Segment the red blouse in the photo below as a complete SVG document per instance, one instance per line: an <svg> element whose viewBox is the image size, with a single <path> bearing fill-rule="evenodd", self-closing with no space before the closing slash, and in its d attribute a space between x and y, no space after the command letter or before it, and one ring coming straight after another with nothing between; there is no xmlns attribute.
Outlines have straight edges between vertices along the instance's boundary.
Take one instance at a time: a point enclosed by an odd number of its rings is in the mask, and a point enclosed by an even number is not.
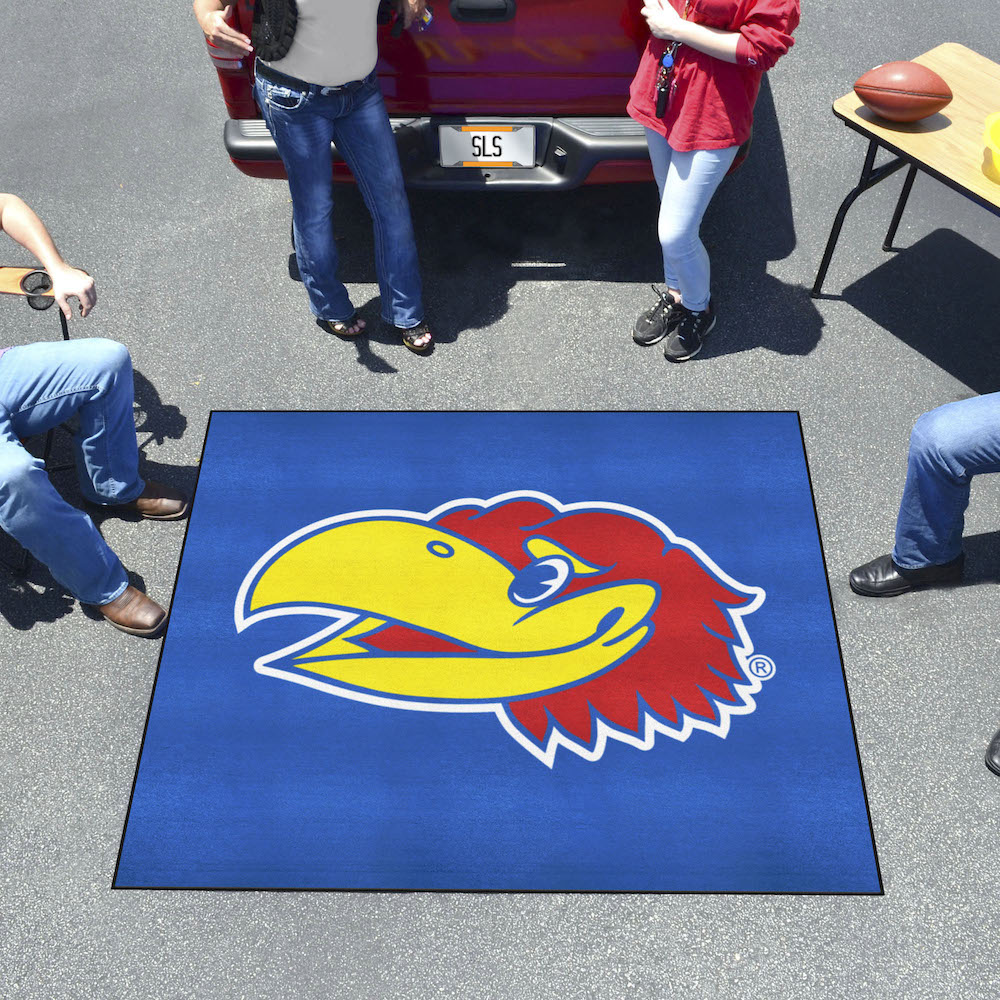
<svg viewBox="0 0 1000 1000"><path fill-rule="evenodd" d="M710 27L740 33L736 51L737 63L726 62L682 44L677 49L666 113L662 119L656 118L656 78L667 41L650 37L631 86L627 112L633 119L665 136L674 150L719 149L741 144L750 136L754 106L762 77L793 44L792 34L800 19L800 0L689 0L687 19ZM679 13L684 13L685 0L668 0Z"/></svg>

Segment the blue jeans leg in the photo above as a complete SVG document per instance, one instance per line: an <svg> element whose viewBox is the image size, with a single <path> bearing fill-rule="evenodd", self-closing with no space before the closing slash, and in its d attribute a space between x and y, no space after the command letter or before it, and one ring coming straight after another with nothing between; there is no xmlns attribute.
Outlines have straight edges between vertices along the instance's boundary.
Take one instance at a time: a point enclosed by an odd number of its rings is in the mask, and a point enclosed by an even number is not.
<svg viewBox="0 0 1000 1000"><path fill-rule="evenodd" d="M1000 393L993 393L944 405L923 415L917 420L911 435L906 483L898 516L893 560L903 569L913 569L950 562L961 554L965 511L969 503L971 480L974 475L1000 471Z"/></svg>
<svg viewBox="0 0 1000 1000"><path fill-rule="evenodd" d="M354 312L347 289L338 278L339 260L333 232L332 142L333 124L323 116L312 112L311 105L315 95L310 90L300 91L274 86L258 76L255 85L256 97L285 168L292 200L294 236L298 268L308 295L311 310L319 319L337 321L348 319Z"/></svg>
<svg viewBox="0 0 1000 1000"><path fill-rule="evenodd" d="M691 310L701 311L707 308L710 300L710 265L708 253L699 237L700 225L712 197L731 166L739 147L735 146L724 149L680 152L673 150L662 135L647 128L647 141L654 173L661 196L661 205L658 220L658 235L663 253L665 282L669 288L680 291L683 304Z"/></svg>
<svg viewBox="0 0 1000 1000"><path fill-rule="evenodd" d="M325 93L315 85L305 90L278 87L258 77L255 93L288 175L292 203L298 265L309 296L312 311L319 319L343 321L353 314L349 293L337 276L339 262L332 225L333 193L331 144L333 140L354 175L373 220L375 234L376 266L385 321L409 328L418 325L423 317L421 286L414 235L395 142L374 73L359 88Z"/></svg>
<svg viewBox="0 0 1000 1000"><path fill-rule="evenodd" d="M421 281L414 232L395 139L385 110L383 98L375 80L358 94L355 110L335 121L335 141L357 182L373 222L377 274L382 304L382 318L388 323L408 329L418 326L424 318Z"/></svg>
<svg viewBox="0 0 1000 1000"><path fill-rule="evenodd" d="M13 348L0 356L0 526L39 559L68 591L85 603L104 604L118 596L128 584L124 570L87 515L66 503L52 487L41 461L32 457L19 442L23 438L46 431L76 415L80 424L74 442L82 493L96 503L124 503L140 494L144 484L138 473L138 459L132 410L132 365L125 347L105 339L86 339L67 342L42 343Z"/></svg>

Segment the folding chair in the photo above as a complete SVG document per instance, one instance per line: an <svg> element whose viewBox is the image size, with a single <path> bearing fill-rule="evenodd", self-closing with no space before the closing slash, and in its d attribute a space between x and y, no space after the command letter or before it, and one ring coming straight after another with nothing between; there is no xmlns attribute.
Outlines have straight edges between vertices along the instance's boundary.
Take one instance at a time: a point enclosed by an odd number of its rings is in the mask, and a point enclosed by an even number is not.
<svg viewBox="0 0 1000 1000"><path fill-rule="evenodd" d="M24 298L31 309L41 311L50 308L55 302L51 277L46 271L40 269L0 266L0 295L16 295ZM30 566L31 558L30 553L22 547L20 559L10 560L0 557L0 563L19 575L26 575ZM51 454L55 429L51 429L46 434L42 456L47 468ZM62 338L65 342L70 340L68 325L61 309L56 310L60 322ZM51 472L62 471L70 466L60 466L47 470Z"/></svg>

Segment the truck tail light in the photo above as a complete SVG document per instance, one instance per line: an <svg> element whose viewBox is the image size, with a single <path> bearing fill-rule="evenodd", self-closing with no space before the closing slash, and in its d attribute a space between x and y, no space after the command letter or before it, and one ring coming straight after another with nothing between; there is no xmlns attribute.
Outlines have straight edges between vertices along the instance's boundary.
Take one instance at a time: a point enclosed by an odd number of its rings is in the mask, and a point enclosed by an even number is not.
<svg viewBox="0 0 1000 1000"><path fill-rule="evenodd" d="M208 52L214 66L217 70L228 71L242 70L245 65L244 59L223 52L206 39ZM237 19L236 14L237 7L235 3L231 3L228 7L228 12L225 20L228 25L233 26ZM247 58L254 57L252 51Z"/></svg>
<svg viewBox="0 0 1000 1000"><path fill-rule="evenodd" d="M234 71L243 69L245 65L244 59L235 57L230 54L223 52L210 42L206 42L208 52L214 66L217 70L230 71Z"/></svg>

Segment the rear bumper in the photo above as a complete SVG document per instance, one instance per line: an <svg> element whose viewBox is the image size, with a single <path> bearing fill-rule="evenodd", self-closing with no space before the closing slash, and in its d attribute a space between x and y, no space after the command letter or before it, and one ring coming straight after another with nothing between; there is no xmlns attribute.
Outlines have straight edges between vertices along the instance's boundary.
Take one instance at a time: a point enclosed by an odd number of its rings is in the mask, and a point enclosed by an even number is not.
<svg viewBox="0 0 1000 1000"><path fill-rule="evenodd" d="M629 117L516 118L444 117L391 118L407 185L413 189L478 190L497 187L512 191L572 189L588 182L640 181L652 178L644 129ZM438 126L445 124L531 124L535 126L535 165L531 167L501 168L444 168L439 165ZM231 119L226 122L224 134L225 148L236 166L247 175L262 177L283 177L283 170L276 148L263 119ZM345 167L334 146L335 176L341 176Z"/></svg>

